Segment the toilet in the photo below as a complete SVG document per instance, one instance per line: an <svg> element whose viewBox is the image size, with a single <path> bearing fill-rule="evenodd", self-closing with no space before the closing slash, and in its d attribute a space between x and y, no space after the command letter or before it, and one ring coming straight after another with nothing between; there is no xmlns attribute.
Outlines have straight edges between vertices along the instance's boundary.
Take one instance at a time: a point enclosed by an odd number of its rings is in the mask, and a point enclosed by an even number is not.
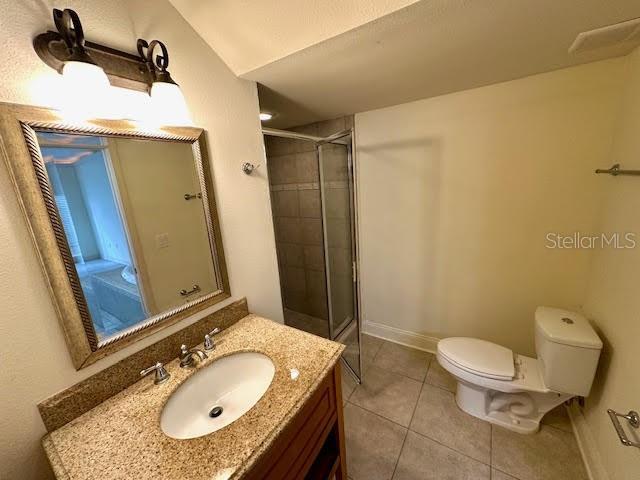
<svg viewBox="0 0 640 480"><path fill-rule="evenodd" d="M461 409L471 415L519 433L534 433L538 431L541 418L555 407L575 396L587 396L591 388L602 347L602 342L588 321L580 314L551 307L537 307L535 314L535 347L537 358L516 354L507 348L484 340L464 337L453 337L440 340L437 346L437 359L440 365L457 379L456 403Z"/></svg>

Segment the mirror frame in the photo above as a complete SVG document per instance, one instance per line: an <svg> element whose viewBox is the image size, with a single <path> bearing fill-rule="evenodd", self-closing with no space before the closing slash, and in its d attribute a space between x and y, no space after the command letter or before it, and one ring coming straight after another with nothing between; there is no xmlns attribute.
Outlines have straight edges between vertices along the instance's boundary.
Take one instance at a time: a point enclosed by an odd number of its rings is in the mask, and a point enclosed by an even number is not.
<svg viewBox="0 0 640 480"><path fill-rule="evenodd" d="M36 250L74 366L78 370L141 339L226 299L231 296L209 159L204 129L192 127L165 127L154 131L137 128L132 122L111 120L71 123L65 122L56 111L37 107L0 103L0 153L4 158ZM57 209L35 132L36 130L63 133L187 143L192 145L196 173L199 178L218 290L148 318L143 322L101 342L97 338Z"/></svg>

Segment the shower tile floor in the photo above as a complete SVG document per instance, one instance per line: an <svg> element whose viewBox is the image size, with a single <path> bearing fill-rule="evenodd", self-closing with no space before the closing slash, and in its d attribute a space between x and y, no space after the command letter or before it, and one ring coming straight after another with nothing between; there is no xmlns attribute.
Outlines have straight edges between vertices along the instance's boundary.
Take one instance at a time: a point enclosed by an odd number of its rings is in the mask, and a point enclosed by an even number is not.
<svg viewBox="0 0 640 480"><path fill-rule="evenodd" d="M329 338L329 331L328 320L324 320L316 317L285 308L284 311L284 320L286 325L315 334L324 338Z"/></svg>
<svg viewBox="0 0 640 480"><path fill-rule="evenodd" d="M351 480L515 480L584 480L588 478L564 407L559 407L546 416L539 432L533 435L520 435L470 416L459 410L454 399L455 383L452 377L441 368L433 355L362 334L362 347L364 378L362 385L358 385L347 375L343 374L343 389L348 475Z"/></svg>

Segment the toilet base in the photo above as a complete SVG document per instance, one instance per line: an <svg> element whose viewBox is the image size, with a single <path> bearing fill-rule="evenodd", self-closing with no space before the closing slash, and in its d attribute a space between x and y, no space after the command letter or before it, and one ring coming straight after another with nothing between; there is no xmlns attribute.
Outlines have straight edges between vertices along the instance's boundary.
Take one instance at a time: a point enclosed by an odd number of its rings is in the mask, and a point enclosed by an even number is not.
<svg viewBox="0 0 640 480"><path fill-rule="evenodd" d="M460 409L471 415L515 432L525 434L536 433L539 429L540 421L544 415L554 408L572 397L572 395L549 392L542 393L538 392L524 392L507 393L476 386L458 378L456 397L456 402Z"/></svg>

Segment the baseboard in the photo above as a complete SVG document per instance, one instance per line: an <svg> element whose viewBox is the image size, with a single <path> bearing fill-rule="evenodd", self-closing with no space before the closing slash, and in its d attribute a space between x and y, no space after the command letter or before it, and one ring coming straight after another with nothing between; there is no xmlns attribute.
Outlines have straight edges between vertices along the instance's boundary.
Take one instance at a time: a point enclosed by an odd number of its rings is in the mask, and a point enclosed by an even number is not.
<svg viewBox="0 0 640 480"><path fill-rule="evenodd" d="M437 344L440 339L424 335L377 323L365 321L363 324L363 333L379 338L403 345L411 347L431 353L436 353Z"/></svg>
<svg viewBox="0 0 640 480"><path fill-rule="evenodd" d="M578 446L590 480L609 480L609 477L604 467L594 439L585 418L576 402L572 402L567 410L569 414Z"/></svg>

